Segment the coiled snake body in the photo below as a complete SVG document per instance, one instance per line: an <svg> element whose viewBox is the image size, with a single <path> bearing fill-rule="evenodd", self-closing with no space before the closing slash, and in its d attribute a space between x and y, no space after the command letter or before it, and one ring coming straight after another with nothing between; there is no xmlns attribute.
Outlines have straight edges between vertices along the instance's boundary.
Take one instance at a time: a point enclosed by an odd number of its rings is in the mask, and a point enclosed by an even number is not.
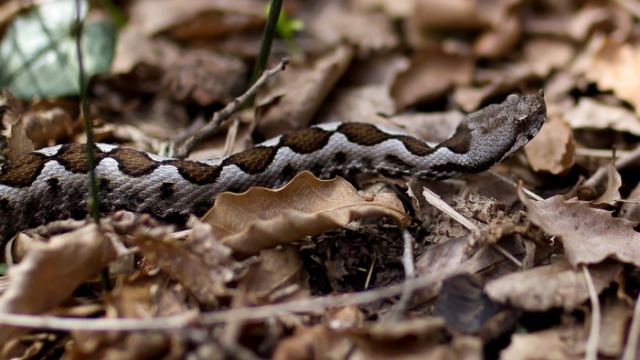
<svg viewBox="0 0 640 360"><path fill-rule="evenodd" d="M95 173L98 179L101 210L107 212L119 209L150 213L163 219L184 221L189 214L201 215L212 205L216 195L224 191L242 191L252 186L278 187L301 171L307 169L322 178L365 172L372 172L392 177L409 176L431 179L438 179L485 170L516 151L536 135L547 117L543 96L539 94L525 96L511 95L502 103L488 106L465 117L453 137L434 147L413 137L384 130L374 125L359 123L335 123L319 125L280 136L239 153L218 160L194 161L165 158L144 152L112 145L97 144ZM3 244L18 231L54 220L72 217L77 218L86 216L87 182L87 167L83 145L67 144L41 149L15 160L0 165L0 239Z"/></svg>

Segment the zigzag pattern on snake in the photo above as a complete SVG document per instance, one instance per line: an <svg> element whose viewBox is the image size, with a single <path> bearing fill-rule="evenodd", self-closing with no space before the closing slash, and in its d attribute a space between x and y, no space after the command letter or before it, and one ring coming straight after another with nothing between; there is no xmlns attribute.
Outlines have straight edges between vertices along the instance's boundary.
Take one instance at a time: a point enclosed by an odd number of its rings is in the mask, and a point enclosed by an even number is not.
<svg viewBox="0 0 640 360"><path fill-rule="evenodd" d="M414 137L385 130L373 125L361 123L333 123L319 125L280 136L249 149L219 160L197 161L172 159L113 145L97 144L95 173L99 183L100 207L104 213L121 209L149 213L164 219L182 221L190 214L201 215L211 207L217 194L226 191L241 192L252 186L279 187L300 171L307 170L322 178L368 172L391 177L412 176L428 179L438 179L482 171L515 152L536 135L546 118L546 109L542 93L535 95L510 95L503 103L490 105L465 117L451 138L434 147ZM84 145L68 144L41 149L18 159L0 165L0 240L3 245L16 232L54 220L71 217L80 218L86 216L87 172Z"/></svg>

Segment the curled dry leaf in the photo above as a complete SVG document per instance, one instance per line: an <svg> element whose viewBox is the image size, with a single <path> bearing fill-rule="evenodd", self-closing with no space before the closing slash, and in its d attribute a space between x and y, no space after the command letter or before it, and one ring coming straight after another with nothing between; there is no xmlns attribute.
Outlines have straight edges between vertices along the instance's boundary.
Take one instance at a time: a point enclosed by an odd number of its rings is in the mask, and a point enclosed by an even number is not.
<svg viewBox="0 0 640 360"><path fill-rule="evenodd" d="M609 257L640 267L640 234L634 230L635 223L624 219L612 217L610 212L589 207L589 203L575 200L565 201L562 196L555 196L545 200L537 201L530 200L519 189L519 197L527 208L529 219L550 235L558 236L563 244L567 259L573 266L598 263Z"/></svg>
<svg viewBox="0 0 640 360"><path fill-rule="evenodd" d="M561 307L568 311L575 309L586 301L589 297L587 285L582 270L573 268L566 260L553 261L550 265L540 266L520 272L512 273L489 282L485 288L485 292L495 301L529 311L544 311L554 308ZM609 261L601 264L589 266L595 289L598 293L610 285L622 268L620 263Z"/></svg>
<svg viewBox="0 0 640 360"><path fill-rule="evenodd" d="M622 198L619 190L622 185L622 179L620 175L615 166L613 161L610 161L607 166L607 184L605 190L594 202L596 204L608 204L612 205L618 200Z"/></svg>
<svg viewBox="0 0 640 360"><path fill-rule="evenodd" d="M214 207L201 219L212 225L213 234L226 245L243 255L255 254L261 250L283 244L290 243L308 235L316 235L328 230L344 226L356 219L371 216L389 216L399 223L405 224L407 220L402 203L394 195L387 193L379 193L371 202L359 196L355 188L348 182L341 178L330 180L319 180L310 173L305 171L297 175L291 182L279 189L253 188L242 194L224 193L217 197Z"/></svg>
<svg viewBox="0 0 640 360"><path fill-rule="evenodd" d="M233 279L233 271L231 267L234 262L232 258L230 249L220 243L212 236L209 225L196 222L186 239L178 239L174 236L169 235L170 228L156 227L148 231L138 231L134 233L133 240L145 257L146 261L159 267L166 273L176 279L182 284L203 304L216 304L219 296L228 295L225 284Z"/></svg>
<svg viewBox="0 0 640 360"><path fill-rule="evenodd" d="M561 174L567 171L574 165L575 159L575 142L573 136L571 127L556 116L551 116L549 121L544 125L537 136L528 144L523 148L531 166L535 171L546 171L555 174Z"/></svg>
<svg viewBox="0 0 640 360"><path fill-rule="evenodd" d="M520 334L516 333L512 335L511 342L509 346L500 352L500 359L521 360L526 360L542 358L549 359L553 359L574 360L583 359L583 354L586 335L583 329L573 326L565 326L537 332Z"/></svg>
<svg viewBox="0 0 640 360"><path fill-rule="evenodd" d="M585 74L588 79L594 81L600 90L611 90L620 98L630 103L635 107L636 114L640 114L640 46L625 43L621 43L611 39L606 39L600 44L600 48L594 53L589 66Z"/></svg>
<svg viewBox="0 0 640 360"><path fill-rule="evenodd" d="M33 243L30 250L20 264L10 268L9 273L11 284L4 294L0 298L0 313L36 314L50 310L69 298L75 289L84 282L98 275L103 268L116 258L116 252L112 244L98 229L96 225L90 224L75 231L51 238L48 243ZM15 329L2 326L0 330L0 344L5 343Z"/></svg>
<svg viewBox="0 0 640 360"><path fill-rule="evenodd" d="M363 8L353 10L343 2L328 1L319 3L320 9L314 8L314 13L307 23L309 31L314 37L328 45L335 45L344 42L356 46L363 55L373 52L378 52L397 47L399 40L391 22L383 13L367 11Z"/></svg>
<svg viewBox="0 0 640 360"><path fill-rule="evenodd" d="M9 160L14 160L34 150L35 150L33 142L28 138L25 127L24 119L20 118L10 125L10 136L7 140L8 146L7 156Z"/></svg>
<svg viewBox="0 0 640 360"><path fill-rule="evenodd" d="M576 106L570 109L563 114L563 118L575 129L587 128L592 129L611 129L616 131L627 132L640 137L640 122L634 113L620 106L615 106L607 105L590 98L582 97Z"/></svg>
<svg viewBox="0 0 640 360"><path fill-rule="evenodd" d="M391 89L392 95L399 109L427 100L432 100L442 95L453 86L460 85L468 85L472 80L474 68L474 63L472 57L448 54L439 49L431 47L426 49L414 56L408 69L398 75Z"/></svg>
<svg viewBox="0 0 640 360"><path fill-rule="evenodd" d="M347 46L337 46L334 50L321 57L310 68L305 68L292 66L275 79L276 84L260 93L256 101L256 120L258 124L258 131L267 138L275 136L291 130L308 126L328 94L347 68L353 57L353 50Z"/></svg>

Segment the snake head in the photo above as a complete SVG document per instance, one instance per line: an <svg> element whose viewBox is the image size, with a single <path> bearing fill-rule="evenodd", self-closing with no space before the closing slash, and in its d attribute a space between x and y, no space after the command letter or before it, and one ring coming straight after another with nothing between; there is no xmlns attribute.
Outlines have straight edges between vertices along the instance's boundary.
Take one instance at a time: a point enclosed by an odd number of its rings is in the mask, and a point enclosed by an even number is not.
<svg viewBox="0 0 640 360"><path fill-rule="evenodd" d="M511 128L508 132L515 138L511 147L500 160L501 160L511 155L531 140L536 136L546 120L546 107L543 90L539 90L538 94L530 95L522 95L512 94L507 97L505 101L501 104L503 116L508 123L506 125Z"/></svg>

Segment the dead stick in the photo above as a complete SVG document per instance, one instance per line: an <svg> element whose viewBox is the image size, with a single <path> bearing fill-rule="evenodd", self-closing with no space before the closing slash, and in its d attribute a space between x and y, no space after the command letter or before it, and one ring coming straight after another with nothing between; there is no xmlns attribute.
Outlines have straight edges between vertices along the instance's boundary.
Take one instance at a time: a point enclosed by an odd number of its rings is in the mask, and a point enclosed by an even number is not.
<svg viewBox="0 0 640 360"><path fill-rule="evenodd" d="M278 65L265 71L245 93L236 98L222 109L214 114L211 121L200 129L194 134L183 142L178 148L176 152L176 157L184 159L201 140L215 133L220 127L223 121L227 120L234 113L240 108L261 88L265 85L267 81L285 69L289 62L288 58L283 58Z"/></svg>

